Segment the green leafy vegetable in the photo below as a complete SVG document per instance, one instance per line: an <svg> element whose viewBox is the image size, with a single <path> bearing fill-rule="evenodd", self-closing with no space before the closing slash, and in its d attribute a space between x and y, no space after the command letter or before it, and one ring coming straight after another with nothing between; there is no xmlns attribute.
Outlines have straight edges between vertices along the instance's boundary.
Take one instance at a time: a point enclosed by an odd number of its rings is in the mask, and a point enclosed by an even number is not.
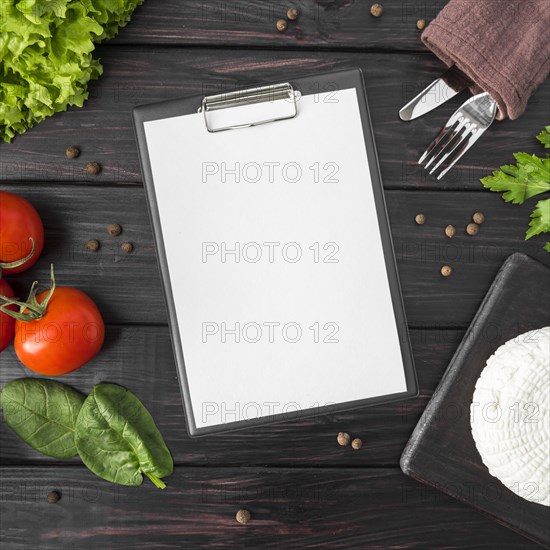
<svg viewBox="0 0 550 550"><path fill-rule="evenodd" d="M546 199L538 202L535 209L531 215L531 221L528 229L526 233L526 240L536 235L550 231L550 199Z"/></svg>
<svg viewBox="0 0 550 550"><path fill-rule="evenodd" d="M544 130L537 136L537 139L543 144L545 148L550 148L550 126L546 126Z"/></svg>
<svg viewBox="0 0 550 550"><path fill-rule="evenodd" d="M522 204L531 197L550 191L550 154L543 158L525 153L516 153L514 156L517 161L516 165L505 165L491 175L481 179L481 183L487 188L495 192L503 192L503 200L517 204ZM538 201L534 211L531 215L531 220L525 238L528 239L536 235L550 231L550 199ZM546 126L544 130L536 137L546 148L550 148L550 126ZM550 242L543 248L550 253Z"/></svg>
<svg viewBox="0 0 550 550"><path fill-rule="evenodd" d="M142 484L145 473L158 488L165 488L165 484L159 479L171 474L173 470L173 461L169 451L151 416L134 394L122 387L114 384L101 383L95 386L85 402L78 416L76 427L76 445L81 458L87 467L103 479L124 485L135 486Z"/></svg>
<svg viewBox="0 0 550 550"><path fill-rule="evenodd" d="M12 381L5 385L0 395L4 418L7 425L21 438L38 451L48 456L59 458L68 458L77 454L77 449L75 443L75 427L78 414L85 400L84 396L69 386L52 380L25 378Z"/></svg>
<svg viewBox="0 0 550 550"><path fill-rule="evenodd" d="M102 72L102 67L98 60L92 58L92 53L97 43L115 36L119 28L126 25L133 11L144 0L4 0L1 7L0 26L0 137L9 143L16 133L21 133L54 113L66 110L69 105L82 106L88 95L87 86L89 81L98 78Z"/></svg>
<svg viewBox="0 0 550 550"><path fill-rule="evenodd" d="M524 153L516 153L514 156L518 165L503 165L500 170L493 172L493 175L482 178L481 182L484 186L492 191L499 192L504 192L503 197L504 200L516 204L522 204L526 200L539 194L550 190L550 157L545 159L538 158L536 155L531 155Z"/></svg>

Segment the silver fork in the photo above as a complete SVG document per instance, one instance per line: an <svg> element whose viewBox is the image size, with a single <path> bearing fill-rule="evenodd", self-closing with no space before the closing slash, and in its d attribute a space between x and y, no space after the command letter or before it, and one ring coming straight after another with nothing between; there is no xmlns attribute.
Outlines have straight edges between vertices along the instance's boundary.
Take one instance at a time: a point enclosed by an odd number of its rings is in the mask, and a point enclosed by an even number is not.
<svg viewBox="0 0 550 550"><path fill-rule="evenodd" d="M426 170L432 167L429 173L433 174L442 168L446 161L446 167L437 175L437 180L441 179L469 149L491 125L495 118L498 106L489 93L485 92L474 96L465 102L450 118L419 160L418 164L423 165Z"/></svg>

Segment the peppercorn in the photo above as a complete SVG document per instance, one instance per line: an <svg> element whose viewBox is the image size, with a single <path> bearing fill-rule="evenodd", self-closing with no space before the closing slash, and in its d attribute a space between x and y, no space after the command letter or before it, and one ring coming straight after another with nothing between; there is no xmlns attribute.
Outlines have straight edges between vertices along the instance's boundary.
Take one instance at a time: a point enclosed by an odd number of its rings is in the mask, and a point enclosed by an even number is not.
<svg viewBox="0 0 550 550"><path fill-rule="evenodd" d="M236 519L238 523L245 525L250 521L251 517L251 515L249 511L245 509L241 509L237 511L236 515Z"/></svg>
<svg viewBox="0 0 550 550"><path fill-rule="evenodd" d="M109 235L114 236L118 236L120 235L122 231L122 227L117 223L112 223L107 227L107 231Z"/></svg>
<svg viewBox="0 0 550 550"><path fill-rule="evenodd" d="M133 244L129 242L125 242L121 244L121 250L126 253L128 253L128 254L133 252L134 248Z"/></svg>
<svg viewBox="0 0 550 550"><path fill-rule="evenodd" d="M452 238L455 235L456 231L455 227L452 225L448 225L445 229L445 233L448 238Z"/></svg>
<svg viewBox="0 0 550 550"><path fill-rule="evenodd" d="M426 221L426 216L423 214L417 214L415 218L416 223L420 225L423 225Z"/></svg>
<svg viewBox="0 0 550 550"><path fill-rule="evenodd" d="M425 20L423 19L421 19L417 21L416 25L418 30L422 30L425 28L426 24Z"/></svg>
<svg viewBox="0 0 550 550"><path fill-rule="evenodd" d="M289 8L287 11L287 18L292 21L296 20L299 14L298 9L294 8Z"/></svg>
<svg viewBox="0 0 550 550"><path fill-rule="evenodd" d="M452 268L449 266L446 265L441 267L441 275L444 275L442 276L447 277L451 275L452 273Z"/></svg>
<svg viewBox="0 0 550 550"><path fill-rule="evenodd" d="M276 23L276 27L278 31L283 32L287 29L287 22L283 19L279 19Z"/></svg>
<svg viewBox="0 0 550 550"><path fill-rule="evenodd" d="M98 251L100 247L100 242L95 239L91 239L86 242L86 250L90 252L96 252Z"/></svg>
<svg viewBox="0 0 550 550"><path fill-rule="evenodd" d="M479 226L475 223L471 223L467 225L466 229L466 233L469 235L473 236L477 234L479 230Z"/></svg>
<svg viewBox="0 0 550 550"><path fill-rule="evenodd" d="M358 450L361 449L362 445L362 440L358 438L356 438L352 441L351 445L354 450Z"/></svg>
<svg viewBox="0 0 550 550"><path fill-rule="evenodd" d="M101 167L99 163L95 162L88 162L86 166L86 171L88 175L98 175L101 171Z"/></svg>
<svg viewBox="0 0 550 550"><path fill-rule="evenodd" d="M77 147L73 146L69 146L66 150L66 157L69 159L77 158L80 154L80 149Z"/></svg>
<svg viewBox="0 0 550 550"><path fill-rule="evenodd" d="M57 491L51 491L47 496L47 502L51 504L54 504L58 502L61 498L61 494Z"/></svg>
<svg viewBox="0 0 550 550"><path fill-rule="evenodd" d="M373 17L379 17L382 15L383 11L383 7L380 3L376 3L371 6L370 12Z"/></svg>
<svg viewBox="0 0 550 550"><path fill-rule="evenodd" d="M472 219L476 224L480 225L484 223L484 214L480 212L477 212L473 214Z"/></svg>
<svg viewBox="0 0 550 550"><path fill-rule="evenodd" d="M347 446L350 442L350 438L351 439L349 434L344 432L339 432L337 437L337 441L339 445L343 446Z"/></svg>

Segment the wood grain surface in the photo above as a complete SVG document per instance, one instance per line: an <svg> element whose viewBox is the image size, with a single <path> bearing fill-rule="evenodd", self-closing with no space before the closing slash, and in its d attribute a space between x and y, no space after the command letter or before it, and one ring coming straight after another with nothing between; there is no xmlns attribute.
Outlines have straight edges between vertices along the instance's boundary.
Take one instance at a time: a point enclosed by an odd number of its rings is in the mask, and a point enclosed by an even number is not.
<svg viewBox="0 0 550 550"><path fill-rule="evenodd" d="M104 350L89 365L60 379L85 392L101 381L119 382L136 393L154 416L174 456L176 468L164 492L146 482L141 488L126 488L102 482L75 460L55 461L33 451L0 423L0 546L4 549L127 549L206 548L433 549L528 550L535 545L470 508L403 475L398 468L400 454L502 262L511 252L522 251L549 265L541 237L523 241L533 202L520 207L504 204L500 196L483 190L478 179L511 160L514 151L543 152L534 136L550 121L550 80L541 85L520 120L496 123L441 183L419 170L417 159L455 109L469 96L465 92L419 120L403 124L397 114L400 107L443 72L445 66L422 46L416 20L431 21L446 1L383 0L384 16L373 18L367 0L211 0L146 0L117 38L97 49L105 74L90 86L90 97L84 107L55 115L8 144L0 143L0 188L21 194L37 207L46 227L46 244L42 260L26 274L9 279L22 297L34 279L47 283L50 262L55 264L58 284L78 286L95 299L108 325ZM187 435L132 126L133 106L182 96L213 94L348 67L360 67L364 73L420 388L419 397L397 404L383 405L349 413L294 420L264 428L191 440ZM0 354L0 387L9 380L33 374L19 363L12 347ZM334 438L340 429L364 439L361 451L338 447ZM483 211L487 221L474 239L462 233L474 211ZM285 33L276 32L275 22L293 5L301 12ZM249 508L254 518L245 528L233 519L239 507ZM96 160L104 168L99 176L86 176L85 164ZM105 228L114 221L124 226L121 237L109 237ZM85 241L94 238L102 242L99 253L85 253ZM80 146L82 155L69 161L64 154L68 145ZM62 492L60 503L48 504L45 499L51 489ZM443 228L450 223L459 229L453 241L444 237ZM438 273L443 263L453 266L453 275L445 279ZM124 240L134 243L134 253L125 255L119 247ZM414 215L423 212L428 218L424 227L414 224Z"/></svg>
<svg viewBox="0 0 550 550"><path fill-rule="evenodd" d="M523 238L534 203L530 202L520 206L503 203L500 194L485 192L439 192L387 191L386 199L408 322L411 327L431 326L453 328L466 328L503 261L513 252L522 251L550 264L550 256L543 251L544 235L525 242ZM24 296L34 279L48 283L50 263L54 264L59 285L77 285L95 299L107 323L167 324L167 319L148 214L142 186L96 186L56 185L41 183L2 186L29 199L37 208L44 221L46 232L45 250L39 263L23 275L10 279L19 295ZM476 237L465 235L465 228L475 211L482 211L487 218ZM123 234L113 239L107 233L107 226L115 221L123 227ZM84 249L88 239L98 239L102 245L98 253L90 253ZM449 224L456 225L457 233L453 240L445 237L444 228ZM135 248L132 254L123 253L119 247L125 241L133 242ZM455 270L450 278L442 278L440 267L447 264ZM427 216L426 225L415 225L414 218L420 211Z"/></svg>
<svg viewBox="0 0 550 550"><path fill-rule="evenodd" d="M298 49L379 49L424 50L416 24L420 18L430 22L445 4L445 0L435 0L431 2L420 2L413 0L384 0L383 5L383 17L373 17L370 13L372 2L364 0L272 0L268 2L259 0L149 0L136 11L130 26L120 34L115 43L132 44L150 44L228 46ZM286 17L286 12L292 6L299 10L298 20L289 23L286 32L280 33L275 29L276 20ZM473 14L477 12L475 4L472 8Z"/></svg>
<svg viewBox="0 0 550 550"><path fill-rule="evenodd" d="M162 492L146 480L140 488L128 488L103 482L81 467L17 468L3 468L5 480L0 489L0 543L10 550L58 550L62 548L114 550L165 548L202 548L301 549L305 548L386 550L390 548L408 550L475 548L479 550L534 550L539 547L438 491L421 486L395 469L344 468L332 469L304 468L181 468L167 480L168 487ZM253 517L245 527L234 520L239 508L248 509ZM57 504L48 504L45 497L54 489L63 495Z"/></svg>
<svg viewBox="0 0 550 550"><path fill-rule="evenodd" d="M103 352L83 368L59 379L86 393L98 382L113 382L126 386L140 398L153 415L177 463L184 465L234 465L343 466L348 465L363 466L388 465L397 466L403 448L462 337L462 331L432 330L413 330L411 336L420 389L419 397L402 402L366 408L358 411L328 415L321 412L310 419L291 419L287 422L261 428L261 433L254 429L239 431L192 439L186 434L185 419L169 335L167 327L109 326ZM0 426L0 464L59 462L38 453L21 441L3 422ZM19 364L12 347L0 355L0 385L17 378L37 375ZM336 438L338 431L346 431L364 439L364 448L357 452L338 446Z"/></svg>
<svg viewBox="0 0 550 550"><path fill-rule="evenodd" d="M98 51L104 65L104 73L99 81L90 84L90 98L82 109L70 109L46 120L9 144L0 143L0 178L5 181L50 182L75 182L91 184L118 183L142 183L132 123L131 111L134 106L189 95L206 95L246 88L262 82L271 82L343 68L360 67L364 73L384 187L388 189L482 189L479 179L503 164L513 162L513 152L522 151L531 153L544 151L535 137L550 120L550 81L546 81L531 99L526 113L517 121L496 122L476 145L441 182L437 182L416 164L420 156L450 116L469 97L466 91L420 119L406 123L398 119L399 108L441 74L445 66L431 54L265 51L118 47L103 46ZM86 176L85 167L87 161L99 161L104 169L99 176ZM68 145L78 145L83 151L77 160L67 160L64 153Z"/></svg>

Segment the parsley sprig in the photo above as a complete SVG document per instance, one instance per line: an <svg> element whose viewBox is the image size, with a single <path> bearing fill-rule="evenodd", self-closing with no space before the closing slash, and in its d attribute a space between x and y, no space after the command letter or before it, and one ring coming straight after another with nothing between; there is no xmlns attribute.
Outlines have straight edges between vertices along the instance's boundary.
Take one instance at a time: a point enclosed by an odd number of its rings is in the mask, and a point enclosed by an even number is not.
<svg viewBox="0 0 550 550"><path fill-rule="evenodd" d="M503 199L514 204L522 204L528 199L537 195L550 191L550 153L543 158L525 153L518 153L514 154L516 165L505 165L491 175L481 179L482 184L491 191L503 193ZM538 234L550 232L550 198L538 201L534 210L531 215L531 219L526 234L526 240ZM550 149L550 125L546 127L537 137L546 149ZM550 241L543 248L550 253Z"/></svg>

